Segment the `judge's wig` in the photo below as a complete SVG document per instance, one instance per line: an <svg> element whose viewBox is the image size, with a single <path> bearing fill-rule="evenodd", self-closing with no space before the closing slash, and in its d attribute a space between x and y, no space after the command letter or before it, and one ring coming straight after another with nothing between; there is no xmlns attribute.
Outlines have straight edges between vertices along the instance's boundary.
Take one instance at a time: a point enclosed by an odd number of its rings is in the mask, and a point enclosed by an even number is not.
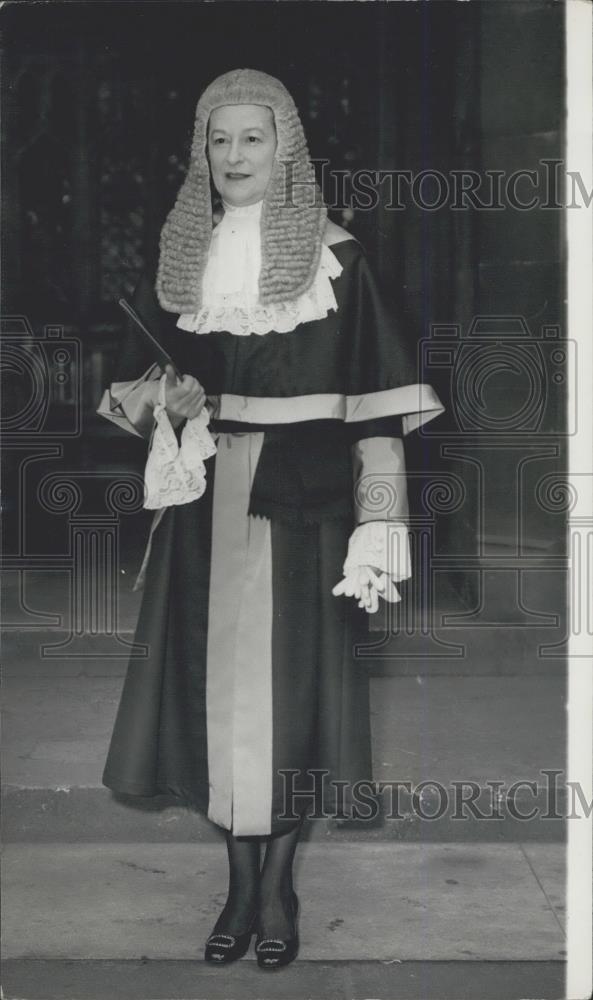
<svg viewBox="0 0 593 1000"><path fill-rule="evenodd" d="M206 88L197 105L190 163L187 175L161 233L156 289L161 306L169 312L192 313L200 310L202 295L201 288L213 226L209 163L206 154L208 122L212 110L225 105L254 104L268 106L274 114L277 144L271 175L263 200L261 219L262 259L259 280L259 300L263 304L291 301L312 286L319 261L327 213L317 186L304 132L295 103L283 83L266 73L249 69L239 69L221 75Z"/></svg>

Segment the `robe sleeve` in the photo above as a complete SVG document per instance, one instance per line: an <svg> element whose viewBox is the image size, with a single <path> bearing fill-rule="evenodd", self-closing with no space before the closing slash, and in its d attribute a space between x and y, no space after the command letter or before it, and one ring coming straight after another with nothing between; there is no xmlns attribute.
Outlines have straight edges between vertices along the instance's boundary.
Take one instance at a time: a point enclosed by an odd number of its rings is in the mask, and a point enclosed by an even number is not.
<svg viewBox="0 0 593 1000"><path fill-rule="evenodd" d="M340 334L347 345L346 390L348 401L346 420L353 440L366 438L390 432L384 418L390 418L393 426L399 426L397 436L404 436L441 414L444 408L433 387L420 381L417 352L405 314L388 302L373 274L363 250L359 248L347 271L337 280L344 283L339 290Z"/></svg>
<svg viewBox="0 0 593 1000"><path fill-rule="evenodd" d="M345 575L363 565L370 565L388 574L392 582L407 579L412 575L408 529L408 501L403 437L443 412L443 407L433 388L421 382L414 352L403 315L388 307L361 249L353 266L343 305L344 326L350 348L348 425L353 469L355 528L351 536L344 571Z"/></svg>
<svg viewBox="0 0 593 1000"><path fill-rule="evenodd" d="M401 437L376 436L360 440L352 446L354 493L355 528L350 538L347 556L343 568L345 575L358 567L368 565L388 574L392 581L406 580L411 576L411 562L408 529L408 505L404 445Z"/></svg>

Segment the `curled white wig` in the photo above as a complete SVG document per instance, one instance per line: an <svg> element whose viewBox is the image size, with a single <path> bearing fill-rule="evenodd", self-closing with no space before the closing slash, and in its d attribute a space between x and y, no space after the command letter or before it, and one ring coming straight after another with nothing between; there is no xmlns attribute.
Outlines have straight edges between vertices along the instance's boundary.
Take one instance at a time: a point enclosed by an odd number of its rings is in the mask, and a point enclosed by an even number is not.
<svg viewBox="0 0 593 1000"><path fill-rule="evenodd" d="M277 136L277 146L271 176L264 196L261 219L262 259L259 281L259 299L262 304L290 301L309 289L314 280L319 262L327 212L317 185L302 124L294 101L282 83L270 75L252 69L239 69L223 74L207 87L197 103L190 164L187 175L161 232L156 288L160 304L167 311L183 313L197 312L201 305L201 288L213 226L209 166L206 154L208 121L213 110L224 105L253 104L268 106L273 111Z"/></svg>

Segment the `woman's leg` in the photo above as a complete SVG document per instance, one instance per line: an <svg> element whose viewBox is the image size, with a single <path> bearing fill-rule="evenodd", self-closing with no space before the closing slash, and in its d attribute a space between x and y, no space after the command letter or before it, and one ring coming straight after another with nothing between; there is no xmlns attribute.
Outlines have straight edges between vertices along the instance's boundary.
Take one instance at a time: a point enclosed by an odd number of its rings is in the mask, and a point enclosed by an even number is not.
<svg viewBox="0 0 593 1000"><path fill-rule="evenodd" d="M226 838L229 867L229 880L228 897L222 912L215 925L214 932L223 932L237 936L247 931L257 910L259 897L260 865L260 838L244 837L235 837L230 831L226 831Z"/></svg>
<svg viewBox="0 0 593 1000"><path fill-rule="evenodd" d="M293 885L292 872L294 856L303 825L303 817L298 824L286 833L273 835L268 838L260 882L259 931L262 937L286 939L294 936L293 909L292 899Z"/></svg>

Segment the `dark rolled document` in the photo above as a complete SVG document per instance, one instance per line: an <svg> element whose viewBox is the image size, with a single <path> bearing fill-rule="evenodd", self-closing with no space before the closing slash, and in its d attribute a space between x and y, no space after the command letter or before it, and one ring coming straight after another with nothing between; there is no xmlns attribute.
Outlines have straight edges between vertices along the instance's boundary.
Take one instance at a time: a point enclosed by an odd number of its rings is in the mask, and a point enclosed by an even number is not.
<svg viewBox="0 0 593 1000"><path fill-rule="evenodd" d="M166 364L170 364L173 368L178 379L182 380L182 375L178 367L171 356L162 346L153 334L149 330L141 319L139 315L125 298L119 298L119 306L127 313L137 326L147 340L155 360L160 366L164 370Z"/></svg>

